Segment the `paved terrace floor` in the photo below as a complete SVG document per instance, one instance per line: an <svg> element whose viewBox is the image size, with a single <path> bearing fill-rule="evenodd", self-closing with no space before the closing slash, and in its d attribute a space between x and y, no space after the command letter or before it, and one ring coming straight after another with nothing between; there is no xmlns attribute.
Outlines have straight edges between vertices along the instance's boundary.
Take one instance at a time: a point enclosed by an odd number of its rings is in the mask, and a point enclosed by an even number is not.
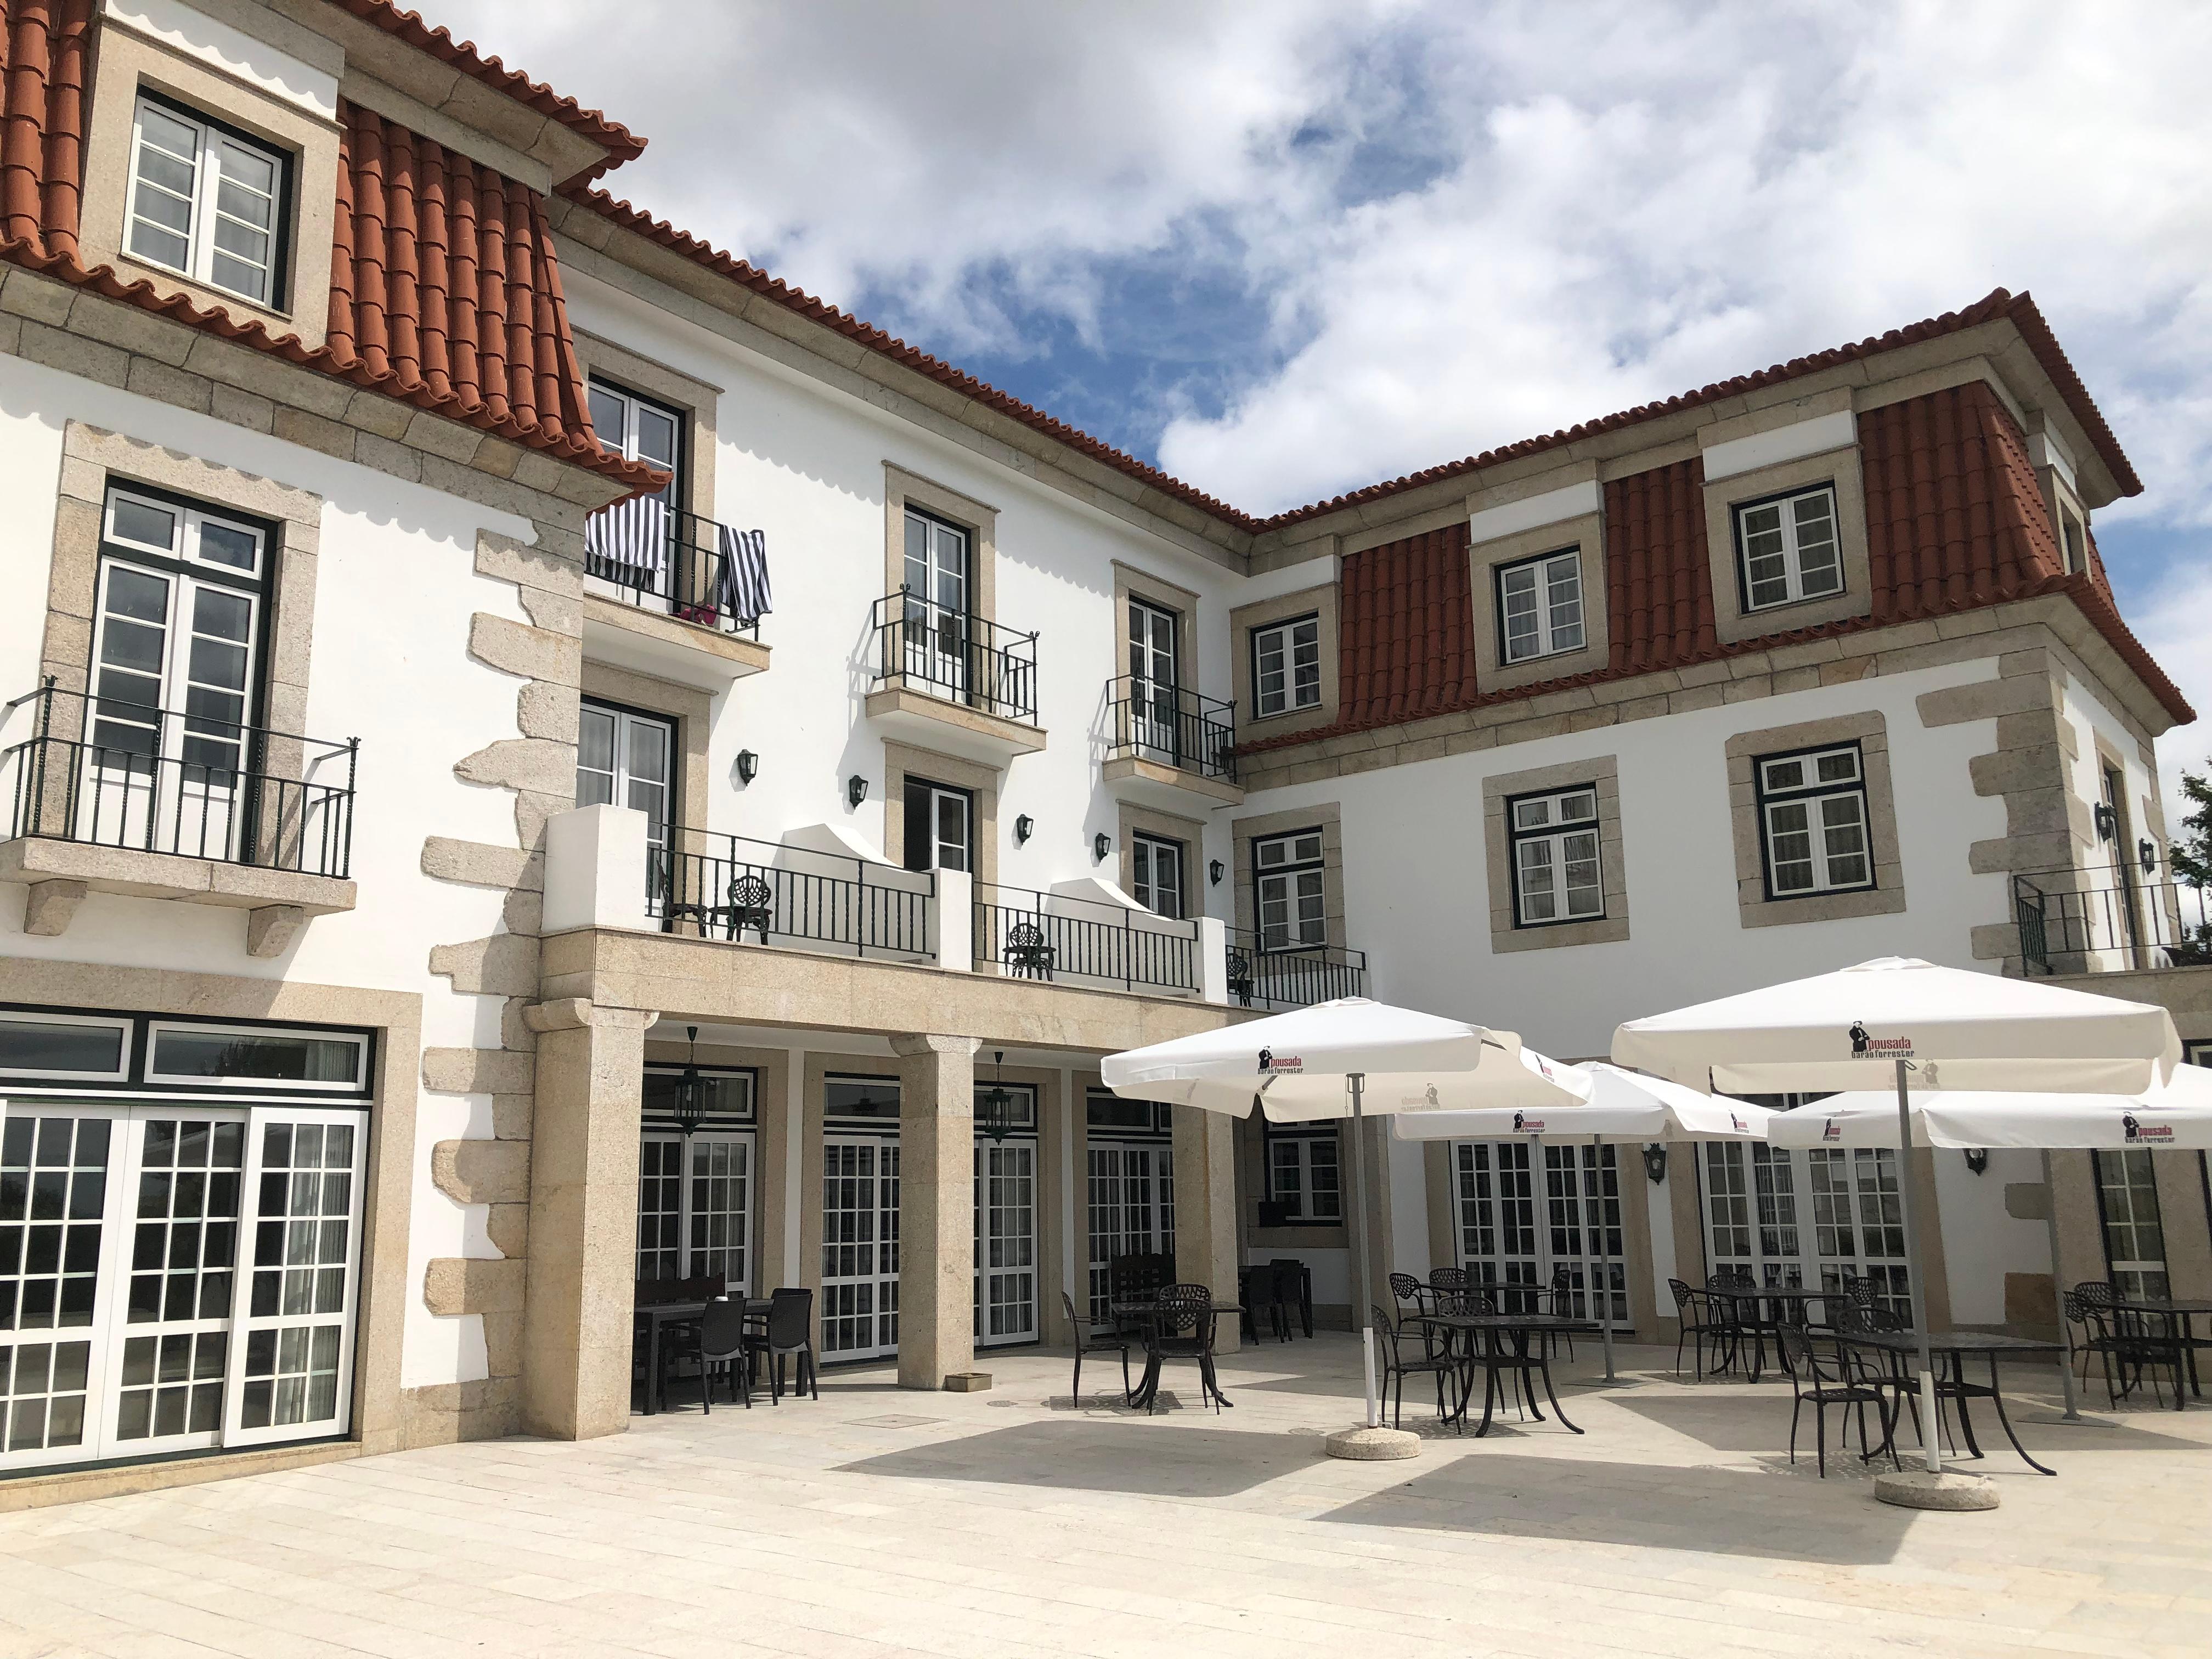
<svg viewBox="0 0 2212 1659"><path fill-rule="evenodd" d="M1245 1352L1224 1364L1233 1412L1196 1411L1194 1376L1170 1371L1182 1407L1146 1420L1091 1396L1073 1405L1065 1358L1035 1352L992 1356L994 1393L905 1395L881 1371L835 1373L817 1403L641 1417L628 1434L580 1444L514 1440L431 1449L0 1518L0 1652L10 1656L634 1656L891 1659L891 1656L1462 1659L1484 1656L2097 1656L2199 1659L2212 1649L2212 1410L2122 1412L2104 1428L2024 1427L2061 1478L2031 1474L2007 1453L1988 1459L2004 1506L1978 1516L1917 1515L1876 1504L1854 1458L1825 1481L1785 1461L1789 1400L1778 1385L1667 1381L1664 1354L1628 1348L1632 1387L1566 1395L1584 1437L1533 1422L1480 1440L1429 1437L1419 1461L1362 1466L1320 1457L1316 1437L1357 1417L1357 1346L1341 1334Z"/></svg>

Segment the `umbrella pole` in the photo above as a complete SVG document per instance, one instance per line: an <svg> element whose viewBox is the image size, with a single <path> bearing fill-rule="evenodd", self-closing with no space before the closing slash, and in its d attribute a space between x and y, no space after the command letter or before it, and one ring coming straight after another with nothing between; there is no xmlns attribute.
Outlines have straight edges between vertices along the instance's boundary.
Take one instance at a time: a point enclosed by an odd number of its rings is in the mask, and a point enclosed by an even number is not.
<svg viewBox="0 0 2212 1659"><path fill-rule="evenodd" d="M1593 1160L1596 1189L1595 1223L1599 1268L1598 1286L1606 1383L1616 1382L1610 1289L1609 1254L1607 1249L1604 1218L1603 1173L1601 1150L1599 1157ZM1593 1149L1601 1148L1601 1139L1593 1136Z"/></svg>
<svg viewBox="0 0 2212 1659"><path fill-rule="evenodd" d="M2071 1425L2087 1424L2078 1411L2075 1381L2075 1358L2069 1320L2066 1317L2060 1261L2060 1238L2056 1212L2057 1187L2051 1152L2047 1150L2041 1153L2046 1192L2046 1218L2051 1261L2054 1304L2064 1349L2062 1364L2064 1411L2058 1421Z"/></svg>
<svg viewBox="0 0 2212 1659"><path fill-rule="evenodd" d="M1908 1061L1900 1057L1894 1065L1899 1132L1899 1176L1913 1321L1917 1337L1917 1390L1921 1400L1923 1448L1927 1471L1931 1474L1942 1473L1941 1429L1933 1372L1922 1253L1920 1249L1914 1193L1915 1183L1911 1156L1913 1148L1907 1088Z"/></svg>
<svg viewBox="0 0 2212 1659"><path fill-rule="evenodd" d="M1352 1196L1352 1285L1361 1328L1365 1400L1365 1425L1370 1430L1380 1426L1367 1265L1366 1205L1362 1103L1364 1074L1353 1072L1347 1076L1352 1103L1353 1183Z"/></svg>

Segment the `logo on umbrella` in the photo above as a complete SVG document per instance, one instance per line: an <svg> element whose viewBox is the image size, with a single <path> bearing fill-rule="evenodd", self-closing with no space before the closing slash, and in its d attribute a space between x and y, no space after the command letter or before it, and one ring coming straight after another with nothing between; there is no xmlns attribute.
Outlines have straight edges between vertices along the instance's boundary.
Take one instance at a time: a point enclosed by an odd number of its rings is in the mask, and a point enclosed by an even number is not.
<svg viewBox="0 0 2212 1659"><path fill-rule="evenodd" d="M1258 1052L1258 1069L1263 1073L1296 1073L1302 1071L1303 1062L1299 1056L1277 1056L1272 1048L1263 1048Z"/></svg>
<svg viewBox="0 0 2212 1659"><path fill-rule="evenodd" d="M2137 1119L2131 1113L2123 1115L2124 1136L2128 1142L2135 1142L2140 1139L2141 1127Z"/></svg>
<svg viewBox="0 0 2212 1659"><path fill-rule="evenodd" d="M1822 1133L1823 1141L1840 1141L1842 1138L1842 1131L1840 1122L1837 1119L1831 1117L1826 1121Z"/></svg>
<svg viewBox="0 0 2212 1659"><path fill-rule="evenodd" d="M1911 1059L1914 1052L1913 1041L1909 1036L1886 1038L1871 1036L1863 1021L1855 1020L1848 1029L1853 1059L1869 1058L1881 1060Z"/></svg>
<svg viewBox="0 0 2212 1659"><path fill-rule="evenodd" d="M1863 1057L1868 1053L1870 1039L1863 1022L1854 1021L1849 1031L1854 1057Z"/></svg>

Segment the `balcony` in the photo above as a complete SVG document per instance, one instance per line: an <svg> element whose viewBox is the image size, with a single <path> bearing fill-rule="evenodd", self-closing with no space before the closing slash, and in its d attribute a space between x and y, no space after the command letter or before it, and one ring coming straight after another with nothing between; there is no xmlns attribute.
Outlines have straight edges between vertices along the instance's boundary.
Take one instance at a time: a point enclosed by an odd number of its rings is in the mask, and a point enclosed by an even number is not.
<svg viewBox="0 0 2212 1659"><path fill-rule="evenodd" d="M1077 986L1224 1001L1227 995L1219 924L1206 919L1170 919L1139 907L1065 892L1046 893L992 884L975 884L974 939L975 963L1006 976Z"/></svg>
<svg viewBox="0 0 2212 1659"><path fill-rule="evenodd" d="M584 640L592 659L712 691L768 668L769 649L758 641L758 621L769 606L766 556L757 538L649 498L638 498L605 509L587 520Z"/></svg>
<svg viewBox="0 0 2212 1659"><path fill-rule="evenodd" d="M2178 880L2154 854L2134 864L2021 872L2013 877L2014 912L2024 971L2032 975L2066 975L2212 966L2212 920L2204 890Z"/></svg>
<svg viewBox="0 0 2212 1659"><path fill-rule="evenodd" d="M9 839L0 845L0 878L31 885L25 931L50 936L63 933L87 891L167 899L248 910L247 949L257 957L279 955L307 918L354 908L357 895L349 872L358 743L315 740L216 718L59 690L51 684L7 705L6 720L27 720L28 734L0 751L0 782L12 804Z"/></svg>
<svg viewBox="0 0 2212 1659"><path fill-rule="evenodd" d="M931 603L904 588L874 603L872 624L876 641L876 673L866 712L890 730L919 744L996 765L1046 748L1046 733L1037 724L1037 635L1014 632L982 617Z"/></svg>
<svg viewBox="0 0 2212 1659"><path fill-rule="evenodd" d="M1339 946L1266 946L1251 929L1231 928L1227 936L1226 979L1228 990L1240 1006L1285 1011L1346 997L1365 995L1366 953Z"/></svg>
<svg viewBox="0 0 2212 1659"><path fill-rule="evenodd" d="M861 855L705 831L671 830L669 846L647 849L646 915L673 933L894 961L933 962L939 878L935 872L911 872Z"/></svg>
<svg viewBox="0 0 2212 1659"><path fill-rule="evenodd" d="M1132 676L1123 676L1108 682L1109 743L1101 777L1117 796L1173 810L1238 805L1245 799L1236 781L1234 704L1185 689L1164 685Z"/></svg>

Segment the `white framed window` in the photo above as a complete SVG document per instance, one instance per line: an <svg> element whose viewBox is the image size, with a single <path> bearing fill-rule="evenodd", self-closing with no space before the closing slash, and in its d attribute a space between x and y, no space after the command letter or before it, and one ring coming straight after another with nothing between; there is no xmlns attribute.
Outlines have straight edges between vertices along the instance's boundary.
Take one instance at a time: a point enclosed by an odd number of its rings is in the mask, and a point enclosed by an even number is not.
<svg viewBox="0 0 2212 1659"><path fill-rule="evenodd" d="M2086 529L2081 517L2062 502L2059 515L2064 567L2068 574L2079 574L2088 569Z"/></svg>
<svg viewBox="0 0 2212 1659"><path fill-rule="evenodd" d="M1301 949L1322 945L1327 942L1322 831L1311 830L1255 840L1253 852L1259 944L1262 951Z"/></svg>
<svg viewBox="0 0 2212 1659"><path fill-rule="evenodd" d="M647 814L648 848L665 850L674 803L673 759L676 739L675 723L665 718L616 706L585 701L580 707L577 770L578 805L608 804L632 807Z"/></svg>
<svg viewBox="0 0 2212 1659"><path fill-rule="evenodd" d="M1318 1128L1268 1126L1266 1131L1268 1198L1281 1207L1281 1218L1287 1224L1326 1224L1343 1220L1341 1171L1339 1139L1334 1124Z"/></svg>
<svg viewBox="0 0 2212 1659"><path fill-rule="evenodd" d="M971 872L974 868L974 798L969 791L911 776L905 780L903 830L905 868L915 871L945 870Z"/></svg>
<svg viewBox="0 0 2212 1659"><path fill-rule="evenodd" d="M279 304L288 159L283 152L171 104L143 94L137 103L131 177L126 213L125 246L133 256L270 307Z"/></svg>
<svg viewBox="0 0 2212 1659"><path fill-rule="evenodd" d="M0 1077L37 1078L58 1075L88 1079L121 1081L130 1073L131 1026L125 1019L28 1011L0 1015Z"/></svg>
<svg viewBox="0 0 2212 1659"><path fill-rule="evenodd" d="M1133 896L1148 909L1163 917L1181 920L1185 915L1184 845L1175 840L1139 833L1132 837Z"/></svg>
<svg viewBox="0 0 2212 1659"><path fill-rule="evenodd" d="M1516 927L1535 927L1603 917L1605 913L1596 789L1585 786L1511 799L1506 804Z"/></svg>
<svg viewBox="0 0 2212 1659"><path fill-rule="evenodd" d="M1844 590L1834 487L1825 485L1737 507L1733 510L1745 609L1753 611L1838 594Z"/></svg>
<svg viewBox="0 0 2212 1659"><path fill-rule="evenodd" d="M368 1087L368 1040L364 1036L280 1028L190 1025L156 1020L149 1024L145 1077L149 1083L281 1085L287 1089L358 1092Z"/></svg>
<svg viewBox="0 0 2212 1659"><path fill-rule="evenodd" d="M1874 887L1867 794L1861 749L1856 744L1757 759L1754 763L1767 897L1776 899Z"/></svg>
<svg viewBox="0 0 2212 1659"><path fill-rule="evenodd" d="M1505 662L1512 664L1582 648L1586 642L1578 550L1572 549L1498 568L1496 576L1502 647Z"/></svg>
<svg viewBox="0 0 2212 1659"><path fill-rule="evenodd" d="M603 447L629 459L642 460L672 473L672 480L657 495L673 509L682 502L679 490L684 415L680 412L593 376L587 380L587 405L594 432Z"/></svg>
<svg viewBox="0 0 2212 1659"><path fill-rule="evenodd" d="M2123 1298L2164 1299L2170 1295L2170 1282L2153 1154L2144 1150L2093 1152L2100 1218L2111 1281Z"/></svg>
<svg viewBox="0 0 2212 1659"><path fill-rule="evenodd" d="M1320 619L1316 614L1269 624L1252 630L1253 700L1255 714L1261 717L1317 708L1321 703Z"/></svg>

